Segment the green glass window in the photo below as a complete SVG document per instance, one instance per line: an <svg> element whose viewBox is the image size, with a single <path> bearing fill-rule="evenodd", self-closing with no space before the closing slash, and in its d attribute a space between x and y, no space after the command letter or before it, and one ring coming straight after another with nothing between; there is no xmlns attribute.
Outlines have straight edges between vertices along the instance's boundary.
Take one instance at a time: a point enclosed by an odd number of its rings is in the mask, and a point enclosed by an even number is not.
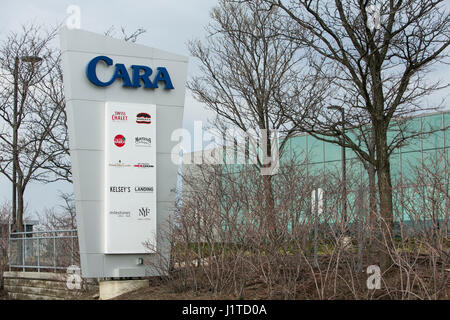
<svg viewBox="0 0 450 320"><path fill-rule="evenodd" d="M421 132L421 118L416 118L408 120L404 127L404 132L406 137L408 137L415 136L411 138L410 138L406 141L406 145L402 147L402 152L420 151L421 149L421 142L420 135L416 135Z"/></svg>
<svg viewBox="0 0 450 320"><path fill-rule="evenodd" d="M437 115L427 116L423 117L422 128L423 135L422 136L423 146L423 150L427 150L439 148L443 148L443 140L442 121L442 114L435 114Z"/></svg>
<svg viewBox="0 0 450 320"><path fill-rule="evenodd" d="M308 142L308 149L311 161L309 162L314 163L323 163L323 141L322 141L311 136L307 136Z"/></svg>

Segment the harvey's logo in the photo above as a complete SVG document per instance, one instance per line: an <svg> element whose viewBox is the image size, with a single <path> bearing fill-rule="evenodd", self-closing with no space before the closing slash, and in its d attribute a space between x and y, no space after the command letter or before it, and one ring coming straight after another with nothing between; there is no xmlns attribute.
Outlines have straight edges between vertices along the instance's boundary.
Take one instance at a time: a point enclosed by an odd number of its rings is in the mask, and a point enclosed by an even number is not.
<svg viewBox="0 0 450 320"><path fill-rule="evenodd" d="M141 124L151 124L151 115L147 113L143 112L136 114L136 123Z"/></svg>

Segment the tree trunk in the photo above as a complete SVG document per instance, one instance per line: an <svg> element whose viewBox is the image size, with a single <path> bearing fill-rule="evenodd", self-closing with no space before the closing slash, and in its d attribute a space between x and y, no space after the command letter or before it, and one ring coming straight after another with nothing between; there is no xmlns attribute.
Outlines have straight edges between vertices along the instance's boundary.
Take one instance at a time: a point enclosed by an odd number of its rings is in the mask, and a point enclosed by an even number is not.
<svg viewBox="0 0 450 320"><path fill-rule="evenodd" d="M369 264L375 264L371 262L376 256L376 240L375 242L377 231L377 226L378 215L377 204L376 179L375 178L376 172L374 167L371 163L367 163L367 169L369 181L369 226L368 224L369 230L369 249L368 247Z"/></svg>
<svg viewBox="0 0 450 320"><path fill-rule="evenodd" d="M375 177L376 173L374 166L372 164L368 164L368 170L367 168L369 180L369 221L371 230L372 232L375 228L377 220L377 198L376 185L376 181Z"/></svg>
<svg viewBox="0 0 450 320"><path fill-rule="evenodd" d="M376 138L377 148L376 147L377 157L377 166L378 188L380 203L380 222L379 220L380 228L380 250L379 255L381 267L383 271L387 270L391 264L391 259L388 251L392 248L392 244L391 240L393 236L393 214L392 191L392 187L390 169L390 163L388 154L387 139L387 134L386 130L381 130Z"/></svg>
<svg viewBox="0 0 450 320"><path fill-rule="evenodd" d="M16 220L17 227L17 231L19 232L23 232L24 230L24 222L23 218L24 208L24 199L23 195L24 191L23 188L19 187L17 189L17 222Z"/></svg>
<svg viewBox="0 0 450 320"><path fill-rule="evenodd" d="M265 224L267 229L268 235L269 240L272 241L276 239L277 224L275 211L274 204L274 200L272 182L272 175L263 175L263 180L265 200L265 215L266 213Z"/></svg>

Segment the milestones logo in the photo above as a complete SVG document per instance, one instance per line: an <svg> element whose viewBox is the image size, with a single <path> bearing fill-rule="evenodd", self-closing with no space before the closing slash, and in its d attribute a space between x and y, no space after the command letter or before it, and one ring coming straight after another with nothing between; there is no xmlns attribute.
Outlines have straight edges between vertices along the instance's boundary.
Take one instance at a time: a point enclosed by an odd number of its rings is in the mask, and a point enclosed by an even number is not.
<svg viewBox="0 0 450 320"><path fill-rule="evenodd" d="M119 134L120 135L116 135L114 139L114 144L118 147L123 147L125 144L126 139L125 138L123 135Z"/></svg>
<svg viewBox="0 0 450 320"><path fill-rule="evenodd" d="M128 119L126 112L120 111L115 111L112 115L112 121L127 121Z"/></svg>
<svg viewBox="0 0 450 320"><path fill-rule="evenodd" d="M129 211L124 211L116 210L112 210L114 211L110 211L109 214L117 217L131 217L131 212Z"/></svg>
<svg viewBox="0 0 450 320"><path fill-rule="evenodd" d="M142 113L138 113L136 117L136 123L141 124L151 124L151 115L147 114L149 113L140 112Z"/></svg>
<svg viewBox="0 0 450 320"><path fill-rule="evenodd" d="M151 138L149 137L135 137L135 146L138 147L151 147L152 145Z"/></svg>

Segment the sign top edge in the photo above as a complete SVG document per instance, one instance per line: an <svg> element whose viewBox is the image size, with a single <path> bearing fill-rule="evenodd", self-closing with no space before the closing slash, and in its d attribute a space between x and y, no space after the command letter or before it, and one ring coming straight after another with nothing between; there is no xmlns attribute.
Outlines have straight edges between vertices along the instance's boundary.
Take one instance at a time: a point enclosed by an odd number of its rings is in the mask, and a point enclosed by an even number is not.
<svg viewBox="0 0 450 320"><path fill-rule="evenodd" d="M189 58L185 56L159 49L118 39L93 32L80 29L70 29L64 26L59 30L60 44L60 48L62 52L80 51L88 53L98 54L98 52L107 52L112 55L125 55L137 57L157 59L174 60L181 62L188 62Z"/></svg>

